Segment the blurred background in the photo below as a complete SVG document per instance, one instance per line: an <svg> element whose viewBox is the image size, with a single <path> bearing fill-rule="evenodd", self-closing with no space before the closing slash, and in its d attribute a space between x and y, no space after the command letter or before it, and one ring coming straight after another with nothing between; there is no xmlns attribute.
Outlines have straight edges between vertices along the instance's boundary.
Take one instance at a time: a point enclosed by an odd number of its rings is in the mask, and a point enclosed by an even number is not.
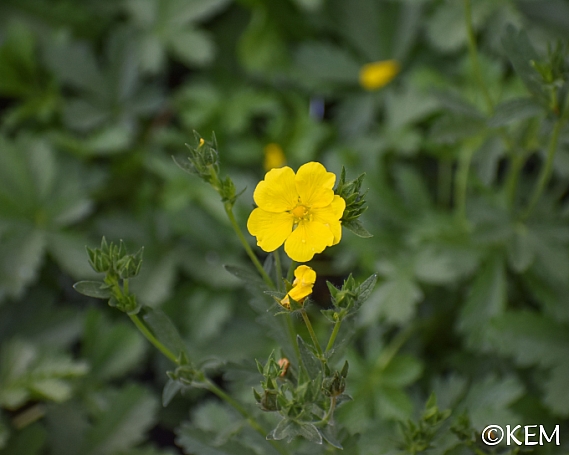
<svg viewBox="0 0 569 455"><path fill-rule="evenodd" d="M194 129L208 141L215 131L223 174L232 176L238 190L246 188L234 210L243 229L253 205L252 191L269 168L286 164L293 168L316 159L338 175L344 165L350 180L364 172L369 209L361 219L373 238L364 240L345 230L342 242L313 260L319 279L309 311L323 340L332 328L318 312L330 305L325 279L339 286L350 272L359 280L378 272L379 284L351 326L355 338L343 348L351 366L347 392L355 399L339 408L335 419L344 427L345 454L412 453L397 434L398 422L417 418L433 390L442 409L451 408L453 426L462 415L476 432L488 425L561 424L561 446L537 446L536 453L566 453L569 448L569 205L569 135L566 125L569 1L493 0L2 0L0 7L0 455L138 455L271 453L254 441L231 444L235 434L245 431L233 424L234 414L212 396L192 389L162 408L161 395L169 363L151 348L121 312L74 292L73 282L97 277L88 265L85 246L98 246L103 235L110 241L124 240L131 253L145 246L143 271L132 283L140 301L172 316L196 362L215 359L210 373L217 383L254 409L251 387L260 383L253 359L264 360L278 345L271 337L270 320L260 321L242 284L222 267L248 261L230 227L216 192L180 170L170 156L184 156L185 142L195 146ZM474 453L449 427L428 453ZM400 71L383 80L365 64L395 60ZM296 443L295 453L330 453L331 447Z"/></svg>

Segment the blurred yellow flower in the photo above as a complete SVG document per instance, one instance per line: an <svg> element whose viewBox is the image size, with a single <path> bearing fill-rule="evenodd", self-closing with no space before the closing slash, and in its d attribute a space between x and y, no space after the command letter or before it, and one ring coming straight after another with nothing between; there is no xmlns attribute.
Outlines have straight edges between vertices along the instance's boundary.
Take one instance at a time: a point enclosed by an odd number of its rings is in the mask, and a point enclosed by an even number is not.
<svg viewBox="0 0 569 455"><path fill-rule="evenodd" d="M288 293L280 302L283 307L290 309L290 302L289 297L298 303L302 303L306 297L312 293L313 286L316 280L316 272L311 268L305 265L301 265L296 268L294 272L295 278L292 289Z"/></svg>
<svg viewBox="0 0 569 455"><path fill-rule="evenodd" d="M268 171L274 168L279 168L283 166L286 162L286 158L282 148L279 144L273 143L268 143L264 148L264 170Z"/></svg>
<svg viewBox="0 0 569 455"><path fill-rule="evenodd" d="M386 60L370 63L365 65L360 69L359 78L360 85L367 90L376 90L385 86L400 72L400 64L395 60Z"/></svg>
<svg viewBox="0 0 569 455"><path fill-rule="evenodd" d="M306 262L311 260L316 253L321 253L325 248L339 243L341 236L341 218L345 208L344 198L334 194L333 188L336 178L334 174L327 171L321 163L310 162L301 166L296 173L288 166L271 170L265 175L265 179L258 184L254 192L254 200L258 207L254 209L248 219L247 226L250 233L257 238L257 243L264 251L272 252L284 244L285 253L296 262Z"/></svg>

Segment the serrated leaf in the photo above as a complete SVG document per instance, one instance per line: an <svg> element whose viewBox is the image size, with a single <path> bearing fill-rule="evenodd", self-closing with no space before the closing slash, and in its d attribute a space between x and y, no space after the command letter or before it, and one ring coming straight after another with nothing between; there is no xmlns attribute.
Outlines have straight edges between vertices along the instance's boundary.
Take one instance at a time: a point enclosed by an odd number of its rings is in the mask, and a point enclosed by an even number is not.
<svg viewBox="0 0 569 455"><path fill-rule="evenodd" d="M423 297L422 291L412 279L402 274L402 275L391 278L379 284L369 298L365 306L363 304L360 314L360 319L362 323L369 324L380 316L384 316L391 323L401 324L412 318L416 305Z"/></svg>
<svg viewBox="0 0 569 455"><path fill-rule="evenodd" d="M473 283L466 301L461 311L458 324L459 330L467 335L470 344L479 348L485 347L487 342L487 332L486 328L488 323L492 318L501 314L505 308L506 298L506 280L503 261L500 256L496 255L488 259Z"/></svg>
<svg viewBox="0 0 569 455"><path fill-rule="evenodd" d="M81 453L88 455L106 455L123 451L134 446L143 440L146 432L154 423L157 406L157 400L145 389L136 385L130 385L119 391L112 393L112 396L108 397L106 409L98 416L92 428L87 432Z"/></svg>
<svg viewBox="0 0 569 455"><path fill-rule="evenodd" d="M421 376L423 369L422 363L413 356L403 355L395 356L381 373L380 380L381 384L391 387L404 387L409 385L416 381Z"/></svg>
<svg viewBox="0 0 569 455"><path fill-rule="evenodd" d="M76 291L84 295L100 299L109 299L112 295L110 290L105 283L97 281L81 281L74 284L73 287Z"/></svg>
<svg viewBox="0 0 569 455"><path fill-rule="evenodd" d="M92 368L89 378L101 381L118 378L124 375L141 363L146 349L146 344L144 340L133 326L124 322L111 322L99 311L92 309L87 314L85 319L84 336L82 347L82 354L89 362Z"/></svg>
<svg viewBox="0 0 569 455"><path fill-rule="evenodd" d="M504 355L512 356L517 364L523 367L534 365L539 365L543 367L553 367L563 362L569 355L569 337L566 327L546 316L537 313L526 311L509 311L491 322L492 331L490 333L491 341L496 351Z"/></svg>
<svg viewBox="0 0 569 455"><path fill-rule="evenodd" d="M297 342L301 356L302 362L310 378L311 379L315 379L321 371L321 363L305 343L301 337L297 334Z"/></svg>
<svg viewBox="0 0 569 455"><path fill-rule="evenodd" d="M543 383L544 394L543 401L555 414L566 418L569 414L569 396L567 393L567 379L569 376L569 365L564 360L563 363L554 366L550 372L550 377Z"/></svg>
<svg viewBox="0 0 569 455"><path fill-rule="evenodd" d="M62 401L70 397L71 390L69 380L86 374L88 370L86 363L73 361L65 355L58 352L42 351L34 344L14 338L4 345L0 355L0 405L9 409L16 409L31 398Z"/></svg>
<svg viewBox="0 0 569 455"><path fill-rule="evenodd" d="M535 102L532 98L516 98L501 103L496 106L493 116L488 121L488 126L495 128L503 126L539 115L543 112L543 108L537 104Z"/></svg>

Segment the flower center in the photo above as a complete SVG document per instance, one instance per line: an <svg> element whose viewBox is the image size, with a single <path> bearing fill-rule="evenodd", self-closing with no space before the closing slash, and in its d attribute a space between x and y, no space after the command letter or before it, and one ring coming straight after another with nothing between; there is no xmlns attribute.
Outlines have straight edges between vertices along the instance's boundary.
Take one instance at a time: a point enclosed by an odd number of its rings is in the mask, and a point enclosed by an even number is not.
<svg viewBox="0 0 569 455"><path fill-rule="evenodd" d="M297 205L291 212L295 218L299 221L305 218L309 213L309 212L308 208L302 205Z"/></svg>

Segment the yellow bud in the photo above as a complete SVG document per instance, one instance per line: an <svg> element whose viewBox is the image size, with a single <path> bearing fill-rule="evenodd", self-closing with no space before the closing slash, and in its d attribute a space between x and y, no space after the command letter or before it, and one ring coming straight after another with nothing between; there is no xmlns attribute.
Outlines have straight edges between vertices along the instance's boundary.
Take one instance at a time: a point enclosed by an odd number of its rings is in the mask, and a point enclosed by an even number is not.
<svg viewBox="0 0 569 455"><path fill-rule="evenodd" d="M389 83L400 71L400 64L395 60L386 60L366 64L360 69L359 80L360 85L365 89L370 91L380 89Z"/></svg>
<svg viewBox="0 0 569 455"><path fill-rule="evenodd" d="M266 171L268 171L274 168L279 168L283 166L286 162L286 158L284 153L280 145L275 143L270 143L265 146L264 151L264 167Z"/></svg>

